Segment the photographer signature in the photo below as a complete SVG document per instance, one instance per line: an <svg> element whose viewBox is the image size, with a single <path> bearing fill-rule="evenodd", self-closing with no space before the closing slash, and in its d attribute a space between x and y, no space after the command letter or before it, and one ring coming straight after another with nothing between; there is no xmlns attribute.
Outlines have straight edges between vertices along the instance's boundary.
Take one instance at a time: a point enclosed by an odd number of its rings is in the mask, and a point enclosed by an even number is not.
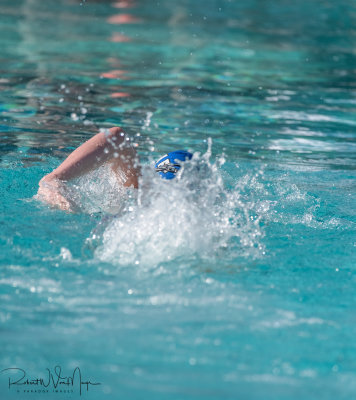
<svg viewBox="0 0 356 400"><path fill-rule="evenodd" d="M82 380L82 376L80 368L78 367L75 368L71 376L62 376L62 369L60 366L56 366L53 373L49 368L46 368L48 375L46 378L33 378L31 379L27 377L26 371L20 368L9 368L3 369L0 373L10 372L11 371L21 375L20 376L8 378L8 385L10 390L12 385L35 386L40 386L46 388L50 387L52 385L54 389L65 386L66 387L74 387L75 385L79 386L79 390L80 396L82 393L82 386L86 386L87 392L90 385L99 385L102 383L94 383L89 380Z"/></svg>

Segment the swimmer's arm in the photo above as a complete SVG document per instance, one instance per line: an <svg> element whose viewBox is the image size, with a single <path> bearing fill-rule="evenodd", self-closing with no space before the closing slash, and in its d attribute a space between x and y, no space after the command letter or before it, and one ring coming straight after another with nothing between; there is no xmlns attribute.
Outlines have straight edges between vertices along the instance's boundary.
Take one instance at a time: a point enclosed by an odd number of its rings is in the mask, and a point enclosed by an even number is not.
<svg viewBox="0 0 356 400"><path fill-rule="evenodd" d="M72 211L76 210L76 205L66 198L63 182L73 179L93 170L106 162L111 163L111 167L114 173L120 176L119 171L123 171L126 177L125 187L131 186L138 187L138 183L139 169L137 165L137 161L136 152L129 146L125 144L126 138L121 128L115 127L106 132L99 133L80 146L69 155L60 166L40 180L37 198L63 210Z"/></svg>
<svg viewBox="0 0 356 400"><path fill-rule="evenodd" d="M49 182L54 180L67 181L80 176L97 168L106 162L111 162L115 173L119 168L125 173L127 179L124 185L137 187L138 181L138 171L135 151L130 147L125 145L125 135L121 128L115 127L106 132L101 132L96 135L81 145L68 156L59 167L42 179L39 183Z"/></svg>

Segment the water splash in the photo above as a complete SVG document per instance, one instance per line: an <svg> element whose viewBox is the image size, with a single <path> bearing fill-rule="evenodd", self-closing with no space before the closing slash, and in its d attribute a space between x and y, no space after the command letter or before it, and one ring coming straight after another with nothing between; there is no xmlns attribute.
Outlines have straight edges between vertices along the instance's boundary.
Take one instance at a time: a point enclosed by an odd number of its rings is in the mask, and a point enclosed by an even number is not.
<svg viewBox="0 0 356 400"><path fill-rule="evenodd" d="M95 255L102 260L112 263L124 265L155 265L182 257L186 258L197 257L204 259L219 258L223 252L225 257L247 256L258 257L264 252L261 240L263 233L260 222L261 215L256 215L256 203L254 199L245 197L241 189L245 183L239 181L233 188L227 189L224 183L221 167L225 160L220 156L212 163L211 144L205 154L195 153L191 162L187 162L179 172L177 178L172 181L164 181L156 175L153 168L144 168L140 183L136 203L131 203L125 207L124 212L109 223L102 236L102 243L96 250Z"/></svg>
<svg viewBox="0 0 356 400"><path fill-rule="evenodd" d="M269 239L264 237L271 224L277 224L285 226L302 225L315 229L341 228L347 223L329 214L318 198L304 190L293 181L293 177L285 174L273 174L273 182L269 176L269 171L262 165L254 171L247 171L242 167L225 160L224 154L213 158L211 141L208 141L208 147L205 153L196 152L191 161L185 163L174 181L162 180L154 171L153 165L143 165L141 178L138 190L124 188L109 166L105 165L94 171L66 185L64 196L76 205L78 211L89 213L103 213L100 223L94 228L84 247L85 253L90 257L94 254L96 258L114 264L156 266L163 262L194 259L224 262L249 260L264 257L267 251L265 247Z"/></svg>
<svg viewBox="0 0 356 400"><path fill-rule="evenodd" d="M110 164L104 164L95 170L71 181L65 184L62 188L62 193L71 203L73 211L78 212L82 212L90 214L99 213L111 214L114 215L119 213L124 207L128 198L130 197L130 192L123 187L123 182L126 180L124 174L120 175L113 173Z"/></svg>

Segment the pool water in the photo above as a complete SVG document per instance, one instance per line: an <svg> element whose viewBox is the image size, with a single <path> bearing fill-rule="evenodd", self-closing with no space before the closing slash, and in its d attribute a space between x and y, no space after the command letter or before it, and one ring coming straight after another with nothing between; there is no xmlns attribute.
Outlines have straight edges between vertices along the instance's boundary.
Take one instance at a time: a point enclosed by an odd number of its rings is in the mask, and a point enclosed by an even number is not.
<svg viewBox="0 0 356 400"><path fill-rule="evenodd" d="M356 143L356 3L345 0L273 1L183 0L147 1L0 0L0 162L1 186L0 275L1 369L13 367L25 370L29 379L44 378L59 364L65 377L79 366L84 379L101 385L82 386L83 399L353 399L356 394L356 202L355 197ZM95 133L112 126L122 126L130 136L144 166L139 190L121 191L106 168L87 175L67 186L79 208L74 214L52 209L34 198L41 177L55 168L72 150ZM168 183L158 179L151 168L152 162L170 149L188 148L195 156L177 180ZM8 385L8 378L19 376L17 371L0 373L0 398L80 398L78 385L61 387L74 393L55 393L51 385L48 393L27 393L23 390L45 389L38 385Z"/></svg>

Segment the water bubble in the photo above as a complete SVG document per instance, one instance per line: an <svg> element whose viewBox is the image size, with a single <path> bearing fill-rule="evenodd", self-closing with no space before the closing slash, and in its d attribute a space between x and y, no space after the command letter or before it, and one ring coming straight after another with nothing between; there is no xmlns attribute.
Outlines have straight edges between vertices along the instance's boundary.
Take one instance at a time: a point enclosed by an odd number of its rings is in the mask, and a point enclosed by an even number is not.
<svg viewBox="0 0 356 400"><path fill-rule="evenodd" d="M71 253L70 250L64 247L63 246L60 250L60 255L63 259L64 260L71 261L72 259L73 258Z"/></svg>

